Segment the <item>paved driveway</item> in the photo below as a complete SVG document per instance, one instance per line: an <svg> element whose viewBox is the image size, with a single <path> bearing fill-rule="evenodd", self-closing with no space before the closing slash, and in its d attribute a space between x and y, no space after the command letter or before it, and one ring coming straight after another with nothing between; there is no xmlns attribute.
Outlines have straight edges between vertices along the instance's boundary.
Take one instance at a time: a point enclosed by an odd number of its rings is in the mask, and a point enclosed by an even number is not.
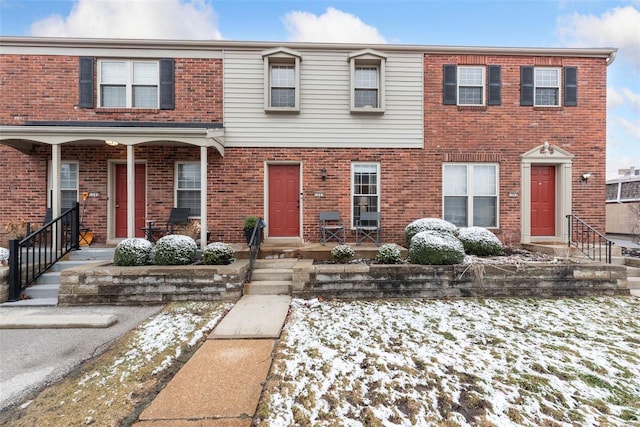
<svg viewBox="0 0 640 427"><path fill-rule="evenodd" d="M115 315L119 321L109 328L51 329L0 329L0 411L13 403L18 403L29 393L62 378L84 361L102 353L116 340L150 316L161 310L162 306L142 307L95 306L91 307L0 307L0 317L8 315L43 315L92 314Z"/></svg>

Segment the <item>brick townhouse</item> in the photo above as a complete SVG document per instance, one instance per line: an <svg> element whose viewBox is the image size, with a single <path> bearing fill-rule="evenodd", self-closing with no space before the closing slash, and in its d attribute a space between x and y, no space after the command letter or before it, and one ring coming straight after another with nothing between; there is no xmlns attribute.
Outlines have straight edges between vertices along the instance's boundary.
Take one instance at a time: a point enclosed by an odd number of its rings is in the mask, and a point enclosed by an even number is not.
<svg viewBox="0 0 640 427"><path fill-rule="evenodd" d="M501 48L310 43L80 39L0 37L0 167L3 171L0 221L0 241L6 241L5 224L17 218L40 224L47 208L59 213L87 194L82 223L93 231L95 243L114 243L125 237L141 236L147 220L166 221L172 207L190 207L190 218L199 221L215 241L242 242L241 223L248 214L266 218L265 237L319 241L319 212L339 210L347 225L347 242L353 242L353 227L363 210L381 212L382 242L403 243L403 227L419 217L442 217L460 226L475 225L490 228L507 244L564 239L567 233L565 215L573 213L603 232L605 228L606 72L616 49Z"/></svg>

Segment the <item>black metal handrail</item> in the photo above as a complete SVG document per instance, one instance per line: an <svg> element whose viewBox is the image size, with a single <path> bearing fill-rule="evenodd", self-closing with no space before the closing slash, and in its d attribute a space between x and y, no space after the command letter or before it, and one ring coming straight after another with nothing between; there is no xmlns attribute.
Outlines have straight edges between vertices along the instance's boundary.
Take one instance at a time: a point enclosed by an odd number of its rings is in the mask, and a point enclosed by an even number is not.
<svg viewBox="0 0 640 427"><path fill-rule="evenodd" d="M575 215L570 214L566 216L568 223L568 247L574 246L589 258L596 261L611 263L612 259L612 248L613 242L597 231Z"/></svg>
<svg viewBox="0 0 640 427"><path fill-rule="evenodd" d="M9 301L19 301L21 291L34 282L70 251L79 248L80 223L79 218L79 203L75 203L72 208L64 212L61 216L46 223L39 229L20 240L14 239L9 241Z"/></svg>
<svg viewBox="0 0 640 427"><path fill-rule="evenodd" d="M252 273L254 269L256 259L259 252L262 239L262 230L266 225L262 217L260 217L256 223L253 229L251 237L249 241L250 253L249 263L249 267L247 275L247 282L251 282Z"/></svg>

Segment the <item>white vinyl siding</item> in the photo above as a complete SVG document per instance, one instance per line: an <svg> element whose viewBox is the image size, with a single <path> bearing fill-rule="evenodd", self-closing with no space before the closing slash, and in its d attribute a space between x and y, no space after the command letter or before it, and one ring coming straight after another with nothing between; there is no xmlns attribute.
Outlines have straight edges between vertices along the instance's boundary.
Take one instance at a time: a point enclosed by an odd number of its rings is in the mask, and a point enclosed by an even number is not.
<svg viewBox="0 0 640 427"><path fill-rule="evenodd" d="M290 114L265 114L264 92L265 88L263 55L261 51L226 51L224 61L224 89L225 147L378 147L423 148L423 55L419 53L395 52L389 53L386 62L386 102L385 113L376 115L351 114L350 50L338 51L309 49L300 51L299 111L295 116Z"/></svg>
<svg viewBox="0 0 640 427"><path fill-rule="evenodd" d="M496 164L444 164L443 169L443 218L448 221L460 227L474 226L485 227L498 227L498 169Z"/></svg>
<svg viewBox="0 0 640 427"><path fill-rule="evenodd" d="M201 212L200 207L201 192L200 163L196 162L186 162L182 163L177 163L176 170L176 207L181 208L190 208L189 217L199 217Z"/></svg>

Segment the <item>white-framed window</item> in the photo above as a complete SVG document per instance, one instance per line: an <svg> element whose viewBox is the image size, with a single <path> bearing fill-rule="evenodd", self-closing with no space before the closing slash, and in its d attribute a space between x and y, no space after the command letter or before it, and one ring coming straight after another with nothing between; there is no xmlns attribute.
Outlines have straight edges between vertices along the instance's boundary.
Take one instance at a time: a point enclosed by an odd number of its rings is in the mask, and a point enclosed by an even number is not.
<svg viewBox="0 0 640 427"><path fill-rule="evenodd" d="M284 48L278 48L262 53L264 64L264 111L299 112L300 108L300 69L301 55L294 51Z"/></svg>
<svg viewBox="0 0 640 427"><path fill-rule="evenodd" d="M560 106L561 104L560 96L561 76L561 68L534 67L534 106Z"/></svg>
<svg viewBox="0 0 640 427"><path fill-rule="evenodd" d="M498 165L486 163L470 164L452 163L443 165L443 218L448 221L460 227L474 226L485 227L498 227Z"/></svg>
<svg viewBox="0 0 640 427"><path fill-rule="evenodd" d="M466 106L481 106L485 105L485 72L486 68L483 66L458 66L457 69L458 74L457 77L457 105Z"/></svg>
<svg viewBox="0 0 640 427"><path fill-rule="evenodd" d="M385 109L385 76L386 62L387 56L381 53L369 49L349 54L350 70L351 112L363 112L382 113Z"/></svg>
<svg viewBox="0 0 640 427"><path fill-rule="evenodd" d="M79 201L78 193L79 181L79 163L76 161L62 161L60 165L60 201L61 213L73 207L75 203ZM48 180L47 205L51 207L51 193L53 186L53 172L51 166L51 162L49 162Z"/></svg>
<svg viewBox="0 0 640 427"><path fill-rule="evenodd" d="M352 204L351 227L354 227L360 217L360 213L365 211L374 212L378 212L380 207L380 163L366 163L354 162L352 165L351 177L352 187Z"/></svg>
<svg viewBox="0 0 640 427"><path fill-rule="evenodd" d="M176 165L176 187L175 203L177 208L190 208L189 217L199 217L201 214L201 187L200 162L178 162Z"/></svg>
<svg viewBox="0 0 640 427"><path fill-rule="evenodd" d="M159 108L159 61L104 59L98 61L98 80L99 84L98 97L98 105L102 108L146 108L155 109Z"/></svg>

